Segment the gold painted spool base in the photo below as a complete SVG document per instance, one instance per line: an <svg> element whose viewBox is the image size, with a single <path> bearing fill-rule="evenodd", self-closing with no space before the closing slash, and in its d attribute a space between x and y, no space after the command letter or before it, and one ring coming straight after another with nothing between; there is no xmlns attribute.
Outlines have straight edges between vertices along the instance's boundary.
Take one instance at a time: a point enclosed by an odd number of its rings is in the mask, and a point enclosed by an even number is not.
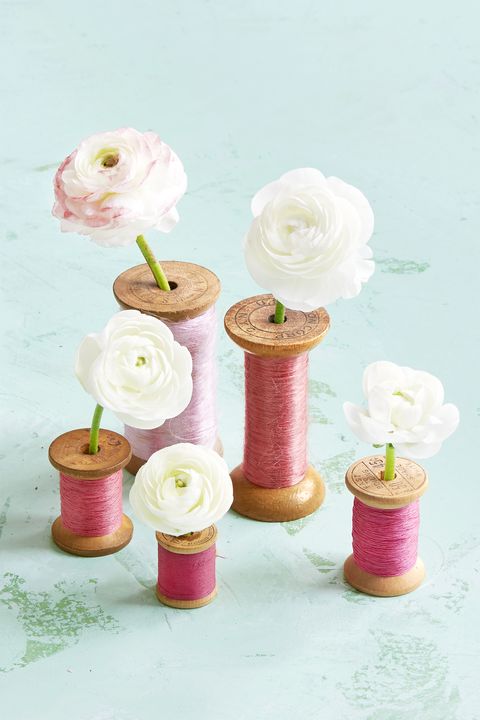
<svg viewBox="0 0 480 720"><path fill-rule="evenodd" d="M133 525L130 519L127 515L123 514L122 523L119 529L112 533L104 536L90 537L78 536L63 526L61 515L54 521L51 531L54 542L61 550L78 556L89 557L97 557L112 554L124 548L131 540L133 533Z"/></svg>
<svg viewBox="0 0 480 720"><path fill-rule="evenodd" d="M352 553L347 559L344 564L344 578L350 585L359 591L370 595L382 597L393 597L403 595L411 592L420 586L425 576L425 568L422 560L418 558L413 568L403 575L388 577L380 577L367 572L356 564Z"/></svg>
<svg viewBox="0 0 480 720"><path fill-rule="evenodd" d="M131 460L126 467L127 471L131 474L135 476L138 471L147 461L132 454ZM224 448L220 437L218 437L213 448L219 455L223 457Z"/></svg>
<svg viewBox="0 0 480 720"><path fill-rule="evenodd" d="M234 498L232 509L239 514L255 520L267 522L286 522L299 519L309 515L319 508L325 498L325 486L320 475L312 466L308 467L304 479L295 485L283 488L267 488L256 485L247 480L244 475L242 465L240 465L231 472L234 492Z"/></svg>
<svg viewBox="0 0 480 720"><path fill-rule="evenodd" d="M203 598L195 600L183 600L170 598L160 593L157 585L156 590L156 595L158 600L163 604L170 607L181 609L193 609L205 606L211 602L217 595L217 587L208 595Z"/></svg>

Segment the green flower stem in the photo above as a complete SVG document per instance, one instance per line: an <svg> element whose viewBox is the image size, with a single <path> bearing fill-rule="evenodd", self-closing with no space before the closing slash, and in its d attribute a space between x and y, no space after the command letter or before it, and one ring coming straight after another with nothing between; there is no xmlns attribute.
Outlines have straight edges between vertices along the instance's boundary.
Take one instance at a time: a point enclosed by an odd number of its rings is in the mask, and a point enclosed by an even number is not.
<svg viewBox="0 0 480 720"><path fill-rule="evenodd" d="M392 443L387 443L386 446L385 467L383 480L390 481L394 479L395 475L395 449Z"/></svg>
<svg viewBox="0 0 480 720"><path fill-rule="evenodd" d="M93 415L90 432L89 450L89 454L97 454L99 447L99 436L100 424L103 412L103 408L101 405L97 404Z"/></svg>
<svg viewBox="0 0 480 720"><path fill-rule="evenodd" d="M139 235L136 239L136 242L153 274L157 285L161 290L170 291L170 286L161 266L157 260L146 240L143 235Z"/></svg>
<svg viewBox="0 0 480 720"><path fill-rule="evenodd" d="M274 322L277 324L281 324L285 322L285 306L277 300L276 303L275 309Z"/></svg>

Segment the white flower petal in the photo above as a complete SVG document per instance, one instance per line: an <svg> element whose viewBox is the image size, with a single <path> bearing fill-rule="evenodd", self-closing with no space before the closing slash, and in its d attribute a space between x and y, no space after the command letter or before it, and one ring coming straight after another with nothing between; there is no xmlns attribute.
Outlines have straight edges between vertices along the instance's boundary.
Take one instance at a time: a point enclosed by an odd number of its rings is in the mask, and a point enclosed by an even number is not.
<svg viewBox="0 0 480 720"><path fill-rule="evenodd" d="M228 468L225 461L214 451L208 448L187 443L182 443L164 448L154 453L138 472L130 492L130 502L137 517L155 530L177 536L190 532L201 531L219 520L229 509L233 501L233 490Z"/></svg>
<svg viewBox="0 0 480 720"><path fill-rule="evenodd" d="M244 241L244 249L247 268L256 282L290 309L308 311L342 298L355 297L374 271L374 264L371 260L371 251L366 245L373 229L373 213L364 196L357 190L335 178L329 183L317 169L302 168L285 174L278 180L267 185L254 196L252 203L253 220Z"/></svg>
<svg viewBox="0 0 480 720"><path fill-rule="evenodd" d="M398 453L414 458L427 458L438 452L443 441L454 432L459 422L459 411L453 404L443 404L444 392L442 383L431 374L406 367L401 367L386 361L380 361L371 364L365 369L363 377L363 390L368 403L368 409L364 409L351 403L344 403L344 412L350 427L360 440L374 444L383 444L390 441L396 448Z"/></svg>
<svg viewBox="0 0 480 720"><path fill-rule="evenodd" d="M143 429L151 429L161 426L166 420L177 416L188 407L193 392L192 371L192 359L188 349L176 342L170 329L160 319L132 310L127 310L115 314L101 333L88 335L80 346L76 360L76 374L85 389L95 398L96 402L113 411L122 421L131 426Z"/></svg>

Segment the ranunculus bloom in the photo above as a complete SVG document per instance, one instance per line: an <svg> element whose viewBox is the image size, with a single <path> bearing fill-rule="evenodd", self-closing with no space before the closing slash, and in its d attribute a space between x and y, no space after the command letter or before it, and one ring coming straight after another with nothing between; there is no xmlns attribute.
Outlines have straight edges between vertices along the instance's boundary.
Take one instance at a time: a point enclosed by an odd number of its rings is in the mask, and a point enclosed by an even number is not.
<svg viewBox="0 0 480 720"><path fill-rule="evenodd" d="M444 391L442 383L433 375L406 367L401 367L385 360L370 364L365 370L363 378L363 389L368 405L367 410L346 401L343 407L348 424L360 440L373 444L392 443L398 452L412 458L426 458L434 455L440 448L443 441L454 432L459 422L459 413L457 407L450 403L444 404Z"/></svg>
<svg viewBox="0 0 480 720"><path fill-rule="evenodd" d="M157 531L176 536L203 530L221 518L229 509L233 501L233 493L232 484L227 464L215 451L208 448L187 443L182 443L166 447L154 453L138 472L130 492L130 503L138 518Z"/></svg>
<svg viewBox="0 0 480 720"><path fill-rule="evenodd" d="M255 281L286 306L294 310L310 311L341 298L352 298L360 292L362 284L368 280L374 271L372 252L367 244L373 232L374 220L372 210L367 200L359 190L335 177L326 178L317 169L303 168L286 173L277 181L267 185L255 195L252 201L253 221L245 239L245 256L248 269Z"/></svg>
<svg viewBox="0 0 480 720"><path fill-rule="evenodd" d="M99 404L111 410L125 423L133 427L148 429L159 427L168 419L178 416L189 404L193 390L192 377L192 360L188 349L176 342L170 329L158 319L132 309L114 314L101 333L87 335L82 342L77 353L75 368L76 374L84 388Z"/></svg>
<svg viewBox="0 0 480 720"><path fill-rule="evenodd" d="M60 219L62 231L71 232L87 235L98 244L103 246L126 245L133 243L138 235L153 227L163 232L169 232L178 221L179 217L175 206L186 190L187 180L182 163L175 153L153 132L141 133L132 128L123 128L115 131L95 134L82 141L77 149L66 158L57 171L54 183L56 201L53 208L53 215Z"/></svg>

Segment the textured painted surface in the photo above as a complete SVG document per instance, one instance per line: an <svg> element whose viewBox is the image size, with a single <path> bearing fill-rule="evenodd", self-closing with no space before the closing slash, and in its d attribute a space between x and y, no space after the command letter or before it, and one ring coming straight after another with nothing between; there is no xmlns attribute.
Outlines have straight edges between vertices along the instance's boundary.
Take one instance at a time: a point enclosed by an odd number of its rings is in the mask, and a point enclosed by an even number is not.
<svg viewBox="0 0 480 720"><path fill-rule="evenodd" d="M297 717L327 720L473 720L480 717L478 684L480 531L478 527L478 479L468 449L478 443L480 404L476 368L479 346L476 300L479 260L479 89L478 2L464 0L454 3L368 0L203 2L168 0L82 2L0 0L0 87L3 99L0 180L3 352L0 511L0 716L21 720L152 720L157 718L265 720ZM84 333L101 328L115 308L110 288L117 273L140 260L135 248L102 250L81 237L62 236L50 215L52 174L58 162L86 134L124 124L157 130L181 155L189 175L190 191L180 205L181 222L170 237L150 236L160 257L201 262L219 273L224 285L219 311L257 289L245 273L239 243L249 221L249 199L258 187L292 167L311 165L361 186L375 208L377 272L359 298L331 306L332 330L311 356L310 458L325 476L329 494L316 516L290 524L261 525L230 514L220 524L218 569L220 593L213 605L190 613L161 607L154 598L156 543L149 531L137 525L131 545L116 556L88 560L65 556L50 544L50 526L59 509L58 480L45 457L49 441L63 430L87 424L93 407L72 376L72 356ZM421 553L429 571L425 585L411 596L387 600L367 598L344 586L341 565L349 551L351 499L342 482L348 463L370 449L351 438L340 413L343 399L358 400L362 366L381 357L427 369L444 378L449 398L461 406L462 426L438 457L426 463L432 483L422 502ZM219 351L221 432L230 465L240 461L242 438L242 355L222 334ZM108 426L121 429L107 413ZM125 477L125 498L132 481Z"/></svg>

